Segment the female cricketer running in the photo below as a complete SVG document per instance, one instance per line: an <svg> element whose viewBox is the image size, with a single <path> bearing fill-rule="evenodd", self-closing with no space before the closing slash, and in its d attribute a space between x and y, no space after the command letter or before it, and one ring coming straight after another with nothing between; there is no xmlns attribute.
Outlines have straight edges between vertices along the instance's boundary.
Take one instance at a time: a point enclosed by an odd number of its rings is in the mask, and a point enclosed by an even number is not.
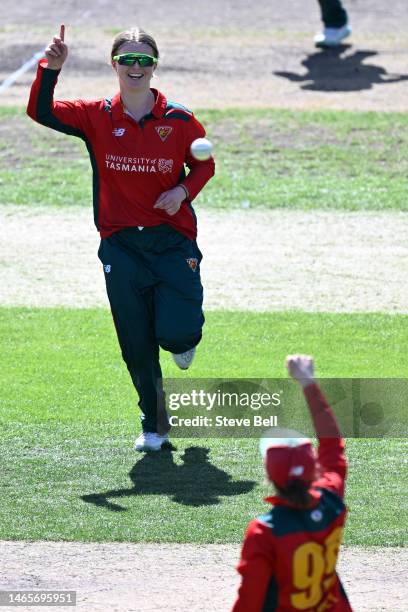
<svg viewBox="0 0 408 612"><path fill-rule="evenodd" d="M108 297L123 357L139 396L139 405L142 411L142 433L136 441L135 448L140 451L159 450L168 440L168 425L159 359L159 347L171 352L180 369L188 369L201 336L204 319L202 311L203 291L200 278L200 262L202 257L196 242L196 219L191 203L214 173L214 160L198 161L191 156L190 145L196 139L205 136L205 130L189 110L182 106L168 101L162 93L149 87L158 62L159 52L154 38L139 28L122 32L115 37L111 52L111 64L118 78L119 92L111 98L92 101L54 101L53 96L59 73L67 57L68 49L65 40L65 26L61 25L59 36L55 36L45 51L45 58L39 62L36 78L32 86L27 112L32 119L55 130L83 139L87 146L93 170L94 221L101 237L98 255L103 264Z"/></svg>
<svg viewBox="0 0 408 612"><path fill-rule="evenodd" d="M351 612L351 607L336 571L336 566L346 515L346 508L343 502L346 472L345 445L332 412L314 379L314 368L312 357L299 355L286 358L289 372L303 388L319 441L317 457L309 440L304 438L270 438L262 441L265 466L269 480L274 484L276 495L265 499L274 506L268 513L251 522L247 530L238 567L243 580L232 612Z"/></svg>

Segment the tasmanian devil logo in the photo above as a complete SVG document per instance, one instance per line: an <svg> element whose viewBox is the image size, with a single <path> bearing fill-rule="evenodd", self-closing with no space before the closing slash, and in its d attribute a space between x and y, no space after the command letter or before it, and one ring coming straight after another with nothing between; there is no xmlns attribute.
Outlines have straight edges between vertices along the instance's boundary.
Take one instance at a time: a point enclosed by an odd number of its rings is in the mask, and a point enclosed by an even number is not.
<svg viewBox="0 0 408 612"><path fill-rule="evenodd" d="M171 172L173 167L173 159L164 159L160 158L158 161L158 168L160 172L165 173Z"/></svg>
<svg viewBox="0 0 408 612"><path fill-rule="evenodd" d="M155 128L162 142L164 142L172 131L173 129L172 127L168 126L159 126Z"/></svg>
<svg viewBox="0 0 408 612"><path fill-rule="evenodd" d="M197 258L187 258L186 260L190 268L195 272L197 268L198 264L198 262Z"/></svg>

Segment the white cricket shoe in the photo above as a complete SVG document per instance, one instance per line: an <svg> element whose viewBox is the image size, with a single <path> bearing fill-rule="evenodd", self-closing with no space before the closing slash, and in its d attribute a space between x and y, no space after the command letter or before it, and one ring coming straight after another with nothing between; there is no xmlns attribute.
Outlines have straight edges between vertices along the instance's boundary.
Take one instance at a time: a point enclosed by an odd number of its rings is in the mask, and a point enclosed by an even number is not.
<svg viewBox="0 0 408 612"><path fill-rule="evenodd" d="M162 436L156 433L152 432L142 432L138 437L135 442L134 449L139 452L148 451L158 451L162 449L163 444L169 441L168 435Z"/></svg>
<svg viewBox="0 0 408 612"><path fill-rule="evenodd" d="M173 360L179 368L183 370L187 370L190 366L194 358L196 351L196 347L193 348L183 353L179 354L172 353Z"/></svg>
<svg viewBox="0 0 408 612"><path fill-rule="evenodd" d="M324 28L322 32L316 35L314 39L315 45L317 47L335 47L340 45L343 40L349 36L352 32L352 28L347 24L339 28Z"/></svg>

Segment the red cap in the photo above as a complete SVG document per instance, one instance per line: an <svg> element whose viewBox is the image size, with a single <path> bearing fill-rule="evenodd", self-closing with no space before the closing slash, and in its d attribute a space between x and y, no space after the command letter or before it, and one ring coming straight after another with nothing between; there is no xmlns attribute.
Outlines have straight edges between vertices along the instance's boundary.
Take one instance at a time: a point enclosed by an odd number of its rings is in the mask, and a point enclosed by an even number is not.
<svg viewBox="0 0 408 612"><path fill-rule="evenodd" d="M316 465L316 456L311 441L306 438L283 438L263 440L263 452L265 459L265 466L269 479L280 488L285 488L289 482L296 479L301 480L307 483L311 483L315 477Z"/></svg>

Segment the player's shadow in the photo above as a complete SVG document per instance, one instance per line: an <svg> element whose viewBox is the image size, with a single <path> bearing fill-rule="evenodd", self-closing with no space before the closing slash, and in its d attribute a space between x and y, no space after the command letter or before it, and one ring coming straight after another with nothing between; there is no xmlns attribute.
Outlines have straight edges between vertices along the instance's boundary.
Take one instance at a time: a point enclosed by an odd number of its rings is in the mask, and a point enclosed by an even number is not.
<svg viewBox="0 0 408 612"><path fill-rule="evenodd" d="M305 90L324 91L342 91L347 92L371 89L376 84L388 84L408 80L408 74L388 74L384 67L362 63L368 58L377 55L377 51L367 50L360 50L350 54L345 53L352 45L341 45L335 48L320 50L308 56L301 62L308 72L299 74L293 72L275 71L275 75L286 78L294 82L305 83L300 87Z"/></svg>
<svg viewBox="0 0 408 612"><path fill-rule="evenodd" d="M255 481L233 481L230 475L226 472L212 465L208 459L209 449L201 447L188 447L181 458L184 463L177 465L174 461L171 449L147 453L134 465L129 474L133 487L112 490L81 496L83 501L115 511L123 511L127 509L113 500L136 495L167 495L172 501L189 506L199 506L212 505L220 503L220 496L232 496L244 494L252 490L255 485Z"/></svg>

